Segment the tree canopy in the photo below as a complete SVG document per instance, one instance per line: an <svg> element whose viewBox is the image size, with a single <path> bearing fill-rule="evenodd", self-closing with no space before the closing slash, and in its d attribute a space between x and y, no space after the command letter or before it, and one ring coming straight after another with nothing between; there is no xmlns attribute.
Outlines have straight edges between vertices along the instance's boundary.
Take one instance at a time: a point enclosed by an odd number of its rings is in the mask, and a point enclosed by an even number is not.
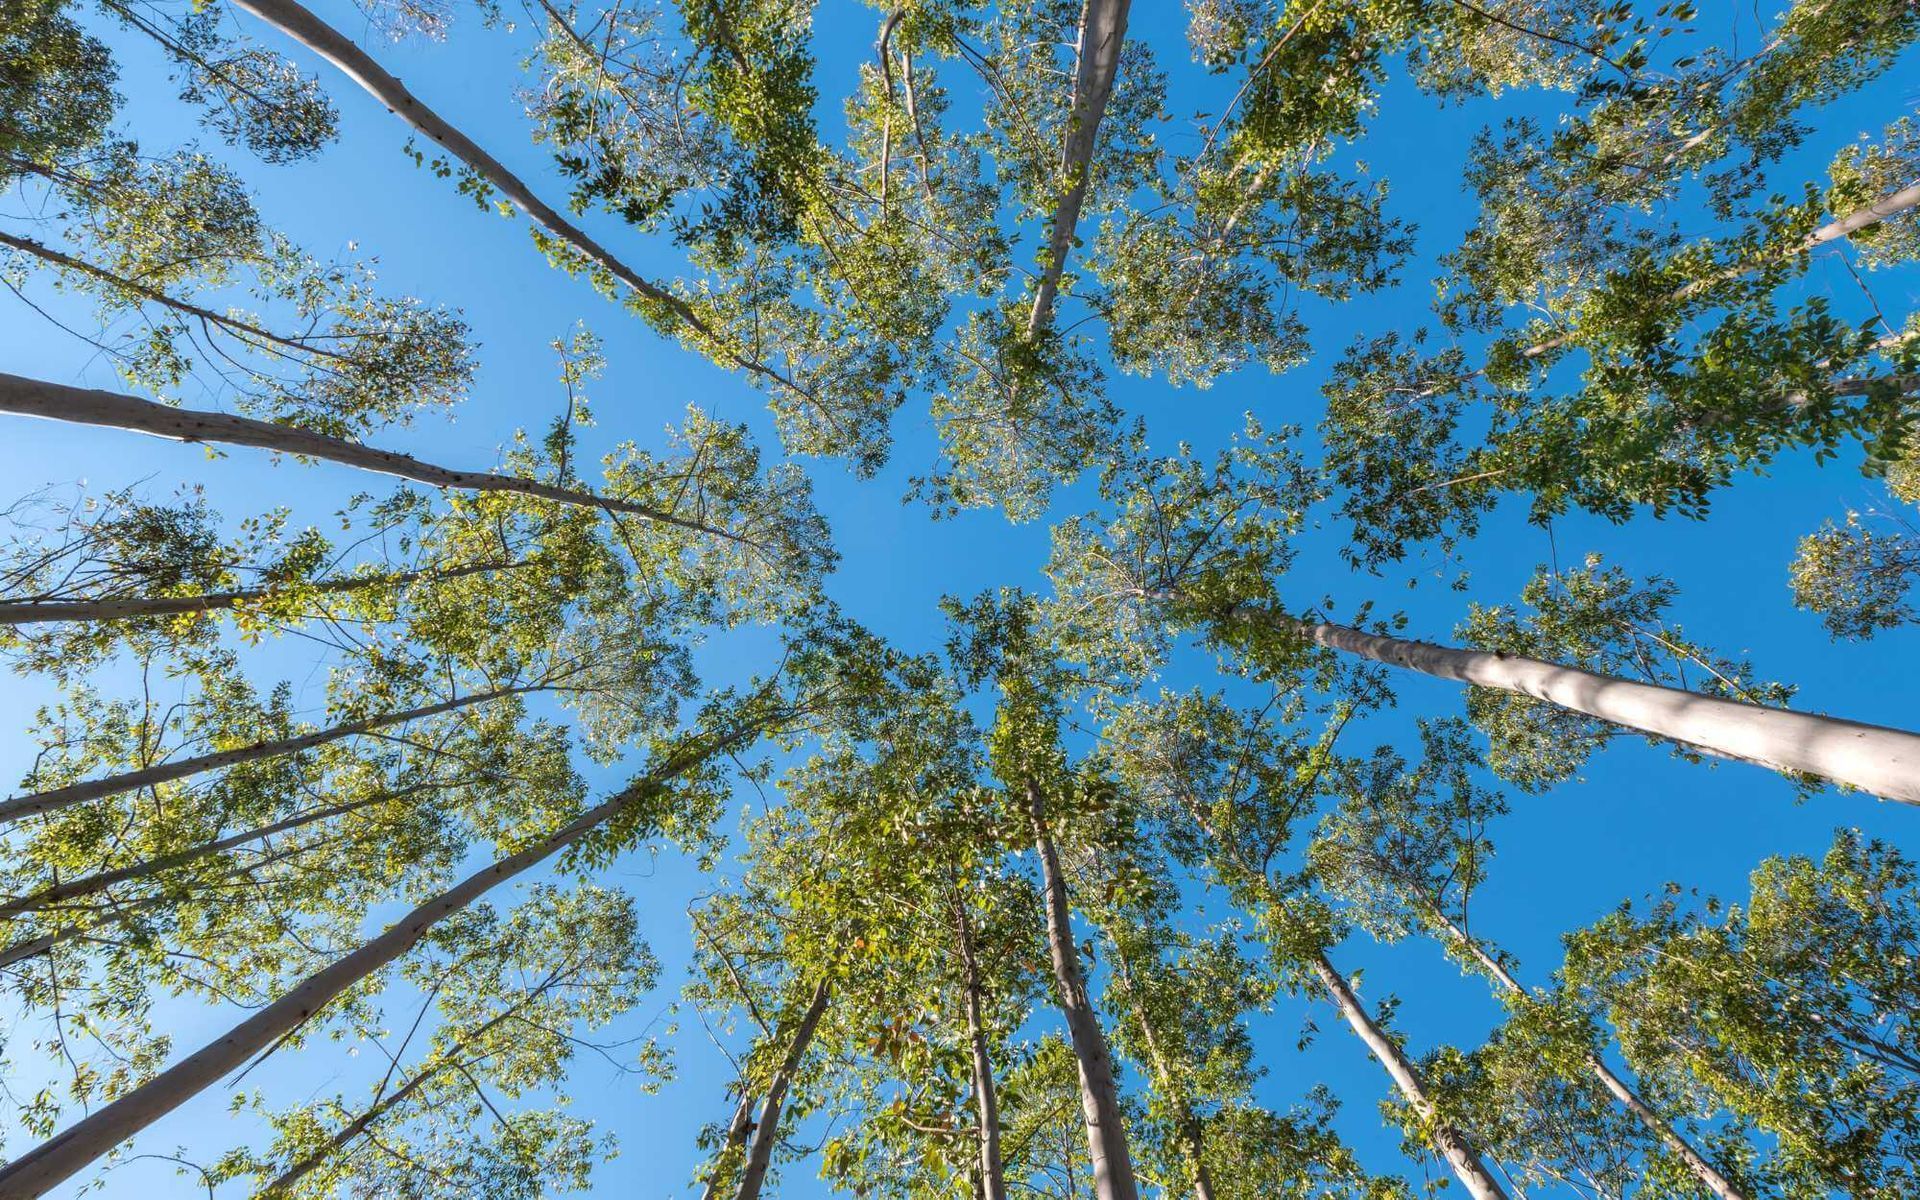
<svg viewBox="0 0 1920 1200"><path fill-rule="evenodd" d="M931 0L863 5L842 0L0 0L1 627L14 788L0 800L0 1196L541 1197L574 1193L920 1200L1550 1200L1903 1200L1920 1190L1920 730L1910 699L1920 607L1920 6L1905 0L1781 0L1774 10L1651 0Z"/></svg>

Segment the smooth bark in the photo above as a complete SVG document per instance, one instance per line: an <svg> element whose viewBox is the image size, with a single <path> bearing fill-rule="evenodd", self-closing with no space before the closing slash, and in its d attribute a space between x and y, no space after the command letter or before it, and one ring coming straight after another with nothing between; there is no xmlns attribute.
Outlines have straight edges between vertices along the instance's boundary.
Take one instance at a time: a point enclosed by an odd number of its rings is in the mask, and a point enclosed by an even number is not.
<svg viewBox="0 0 1920 1200"><path fill-rule="evenodd" d="M524 685L464 696L429 705L342 724L298 736L270 741L256 741L250 745L20 796L0 803L0 824L62 809L78 803L185 778L198 774L300 752L343 739L516 695L542 690L544 685Z"/></svg>
<svg viewBox="0 0 1920 1200"><path fill-rule="evenodd" d="M230 414L179 408L129 395L75 387L0 373L0 412L124 430L183 442L243 446L327 461L445 489L517 494L561 504L615 512L741 542L747 541L742 535L629 501L522 477L443 467L405 455L294 427Z"/></svg>
<svg viewBox="0 0 1920 1200"><path fill-rule="evenodd" d="M1525 695L1620 726L1780 771L1818 776L1892 800L1920 805L1920 734L1816 714L1793 712L1651 684L1641 683L1518 655L1462 649L1368 633L1343 625L1299 621L1244 608L1239 614L1287 627L1319 645L1439 678Z"/></svg>
<svg viewBox="0 0 1920 1200"><path fill-rule="evenodd" d="M729 1124L720 1150L716 1156L713 1172L708 1178L702 1193L702 1200L719 1200L724 1183L725 1169L732 1155L744 1147L749 1130L753 1127L753 1113L756 1094L745 1089L745 1081L741 1080L743 1091Z"/></svg>
<svg viewBox="0 0 1920 1200"><path fill-rule="evenodd" d="M786 1056L769 1084L736 1194L736 1200L757 1200L771 1164L773 1151L779 1139L780 1122L786 1095L799 1069L830 998L830 982L823 978L815 987L812 997L790 1042Z"/></svg>
<svg viewBox="0 0 1920 1200"><path fill-rule="evenodd" d="M1461 1131L1437 1119L1437 1112L1416 1067L1393 1040L1374 1022L1344 978L1321 953L1311 963L1336 1008L1392 1079L1402 1096L1429 1128L1431 1141L1473 1200L1507 1200L1505 1195L1472 1143Z"/></svg>
<svg viewBox="0 0 1920 1200"><path fill-rule="evenodd" d="M1027 337L1037 336L1051 322L1060 282L1089 188L1099 128L1112 93L1129 18L1130 0L1084 0L1080 24L1074 89L1061 163L1068 187L1058 200L1052 220L1046 257L1029 317Z"/></svg>
<svg viewBox="0 0 1920 1200"><path fill-rule="evenodd" d="M7 918L55 904L92 896L115 885L142 879L187 865L269 837L374 806L390 803L424 791L452 785L432 782L344 804L323 807L165 855L51 885L27 895L0 902L0 918Z"/></svg>
<svg viewBox="0 0 1920 1200"><path fill-rule="evenodd" d="M0 625L11 626L55 622L121 620L222 611L275 595L281 588L257 588L171 597L129 597L73 600L59 599L0 602ZM424 581L441 582L498 570L509 570L528 565L528 560L504 561L466 564L442 570L401 572L393 574L329 580L298 584L323 594L339 594L381 587L401 587Z"/></svg>
<svg viewBox="0 0 1920 1200"><path fill-rule="evenodd" d="M1046 822L1044 802L1038 787L1029 780L1025 786L1029 818L1041 865L1049 949L1058 989L1058 999L1078 1065L1082 1108L1094 1178L1095 1200L1138 1200L1138 1189L1120 1109L1109 1048L1088 994L1072 932L1067 885Z"/></svg>
<svg viewBox="0 0 1920 1200"><path fill-rule="evenodd" d="M236 6L255 15L325 59L416 131L453 154L536 223L568 243L643 298L671 310L680 320L705 333L705 327L680 299L640 275L533 193L530 187L490 154L420 101L395 77L347 37L292 0L233 0Z"/></svg>
<svg viewBox="0 0 1920 1200"><path fill-rule="evenodd" d="M953 898L957 934L964 977L964 996L978 1125L977 1138L982 1200L1007 1200L1001 1149L1001 1134L996 1087L989 1045L984 1028L983 993L972 927L963 902L956 889Z"/></svg>
<svg viewBox="0 0 1920 1200"><path fill-rule="evenodd" d="M1643 1127L1671 1150L1700 1182L1720 1200L1747 1200L1746 1196L1641 1097L1596 1054L1589 1054L1586 1060L1589 1069L1604 1087ZM1428 917L1467 950L1474 959L1501 988L1512 994L1524 995L1526 990L1504 965L1435 906L1428 905Z"/></svg>
<svg viewBox="0 0 1920 1200"><path fill-rule="evenodd" d="M460 911L495 886L512 879L574 845L631 806L657 793L670 780L747 740L760 726L738 728L702 751L647 775L544 839L487 866L419 906L381 934L309 977L214 1041L0 1168L0 1196L20 1200L41 1196L305 1024L336 997L405 954L440 921Z"/></svg>

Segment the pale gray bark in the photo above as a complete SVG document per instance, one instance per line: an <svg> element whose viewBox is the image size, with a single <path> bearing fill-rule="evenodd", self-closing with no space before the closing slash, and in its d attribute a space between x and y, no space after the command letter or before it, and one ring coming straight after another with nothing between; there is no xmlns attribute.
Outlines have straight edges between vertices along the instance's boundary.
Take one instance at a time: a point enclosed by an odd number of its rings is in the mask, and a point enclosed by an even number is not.
<svg viewBox="0 0 1920 1200"><path fill-rule="evenodd" d="M1089 188L1099 128L1111 96L1124 43L1130 7L1129 0L1084 0L1080 24L1074 89L1062 157L1062 170L1068 186L1055 207L1045 260L1030 313L1027 332L1030 339L1049 325L1057 298L1058 288Z"/></svg>
<svg viewBox="0 0 1920 1200"><path fill-rule="evenodd" d="M769 1084L736 1195L736 1200L757 1200L771 1164L772 1156L779 1139L781 1117L786 1095L801 1065L830 998L830 982L823 978L817 985L789 1044L787 1054Z"/></svg>
<svg viewBox="0 0 1920 1200"><path fill-rule="evenodd" d="M1406 1101L1431 1128L1434 1145L1473 1200L1507 1200L1505 1195L1470 1140L1460 1131L1437 1119L1437 1111L1415 1065L1393 1040L1373 1020L1345 979L1322 954L1315 957L1313 967L1339 1012L1387 1072Z"/></svg>
<svg viewBox="0 0 1920 1200"><path fill-rule="evenodd" d="M699 753L649 774L547 837L476 872L417 907L385 931L302 982L212 1042L0 1168L0 1195L12 1200L26 1200L43 1195L303 1025L339 995L405 954L440 921L458 912L495 886L514 878L578 842L635 803L654 794L670 780L749 739L760 726L740 727Z"/></svg>
<svg viewBox="0 0 1920 1200"><path fill-rule="evenodd" d="M744 1147L748 1132L753 1124L753 1110L756 1093L746 1089L746 1082L741 1080L743 1091L729 1124L720 1150L716 1156L712 1173L708 1178L702 1193L702 1200L719 1200L732 1156Z"/></svg>
<svg viewBox="0 0 1920 1200"><path fill-rule="evenodd" d="M1067 886L1046 821L1045 807L1039 788L1031 780L1024 785L1030 822L1041 864L1049 949L1056 980L1059 1003L1078 1065L1082 1108L1094 1178L1095 1200L1138 1200L1138 1188L1131 1161L1130 1150L1121 1115L1108 1044L1087 991L1072 930Z"/></svg>
<svg viewBox="0 0 1920 1200"><path fill-rule="evenodd" d="M977 1138L981 1174L980 1189L981 1200L1006 1200L1007 1195L1000 1144L1001 1133L995 1081L989 1046L984 1028L982 987L972 929L963 901L956 891L954 898L956 925L964 975L965 1003L978 1125Z"/></svg>
<svg viewBox="0 0 1920 1200"><path fill-rule="evenodd" d="M415 130L453 154L535 222L570 245L641 296L672 311L679 319L704 333L704 327L682 301L633 270L533 193L528 185L487 152L421 102L395 77L347 37L292 0L233 0L236 6L257 16L325 59Z"/></svg>
<svg viewBox="0 0 1920 1200"><path fill-rule="evenodd" d="M1818 776L1892 800L1920 805L1920 735L1823 715L1786 711L1652 684L1640 683L1512 654L1468 650L1367 633L1346 626L1278 618L1247 607L1242 614L1285 625L1319 645L1432 676L1533 697L1620 726L1780 771Z"/></svg>
<svg viewBox="0 0 1920 1200"><path fill-rule="evenodd" d="M629 501L521 477L441 467L409 456L293 427L230 414L179 408L124 394L74 387L0 373L0 412L123 430L184 442L244 446L328 461L446 489L517 494L562 504L626 514L735 541L746 541L741 535Z"/></svg>
<svg viewBox="0 0 1920 1200"><path fill-rule="evenodd" d="M1670 1149L1699 1181L1721 1200L1747 1200L1745 1195L1642 1098L1596 1054L1589 1054L1586 1061L1590 1070L1608 1092L1646 1129ZM1500 987L1512 994L1524 995L1526 990L1504 965L1435 906L1428 904L1428 917L1466 949L1474 959Z"/></svg>
<svg viewBox="0 0 1920 1200"><path fill-rule="evenodd" d="M0 824L64 808L74 804L251 762L297 753L346 738L516 695L542 690L542 685L524 685L454 698L438 703L341 724L291 738L255 742L249 745L16 797L0 803Z"/></svg>
<svg viewBox="0 0 1920 1200"><path fill-rule="evenodd" d="M346 804L325 807L231 835L170 854L48 886L36 892L0 903L0 919L97 894L117 884L138 880L209 858L232 849L365 808L399 799L401 794L377 796Z"/></svg>
<svg viewBox="0 0 1920 1200"><path fill-rule="evenodd" d="M10 626L56 622L124 620L222 611L275 595L278 588L257 588L182 596L31 600L0 602L0 625ZM497 570L508 570L527 565L526 560L477 563L433 571L417 571L298 584L324 594L337 594L382 587L400 587L423 581L439 582Z"/></svg>

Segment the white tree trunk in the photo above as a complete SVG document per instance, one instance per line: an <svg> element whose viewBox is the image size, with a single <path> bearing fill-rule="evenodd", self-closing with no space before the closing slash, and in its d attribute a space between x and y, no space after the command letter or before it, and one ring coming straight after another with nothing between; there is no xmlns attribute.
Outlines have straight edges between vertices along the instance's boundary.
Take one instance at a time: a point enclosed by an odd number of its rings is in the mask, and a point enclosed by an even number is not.
<svg viewBox="0 0 1920 1200"><path fill-rule="evenodd" d="M740 542L747 541L742 535L621 499L520 477L442 467L409 456L293 427L235 415L173 407L126 394L79 388L0 373L0 412L123 430L184 442L245 446L332 462L446 489L517 494L561 504L617 512Z"/></svg>
<svg viewBox="0 0 1920 1200"><path fill-rule="evenodd" d="M11 626L55 622L123 620L221 611L275 595L278 589L259 588L181 596L32 600L0 603L0 625ZM400 587L423 581L439 582L492 571L516 569L528 565L527 560L502 561L471 564L439 570L404 572L374 576L329 580L299 585L327 595L389 586Z"/></svg>
<svg viewBox="0 0 1920 1200"><path fill-rule="evenodd" d="M1415 1065L1366 1012L1344 978L1322 954L1312 964L1338 1011L1388 1073L1406 1101L1431 1128L1433 1142L1473 1200L1507 1200L1504 1193L1468 1138L1449 1124L1436 1120L1436 1110Z"/></svg>
<svg viewBox="0 0 1920 1200"><path fill-rule="evenodd" d="M1050 324L1061 278L1088 191L1098 132L1115 82L1129 15L1130 0L1084 0L1080 24L1075 81L1061 163L1068 189L1060 196L1053 217L1045 261L1029 317L1028 338L1034 337Z"/></svg>
<svg viewBox="0 0 1920 1200"><path fill-rule="evenodd" d="M830 998L830 982L823 978L818 984L789 1045L787 1054L769 1085L736 1195L736 1200L757 1200L771 1164L772 1154L779 1140L780 1124L786 1094L803 1061Z"/></svg>
<svg viewBox="0 0 1920 1200"><path fill-rule="evenodd" d="M538 685L526 685L465 696L430 705L346 723L291 738L256 742L245 746L12 798L0 803L0 824L139 788L154 786L207 772L299 752L342 739L516 695L542 690Z"/></svg>
<svg viewBox="0 0 1920 1200"><path fill-rule="evenodd" d="M156 858L50 885L35 892L0 903L0 920L55 904L94 895L117 884L141 879L217 855L231 849L364 808L400 799L402 794L377 796L346 804L321 808ZM408 793L424 788L409 788Z"/></svg>
<svg viewBox="0 0 1920 1200"><path fill-rule="evenodd" d="M449 151L538 224L565 241L639 295L668 310L702 333L706 329L682 301L633 270L533 193L525 183L474 142L421 102L397 79L347 37L292 0L233 0L236 6L264 20L326 60L419 133Z"/></svg>
<svg viewBox="0 0 1920 1200"><path fill-rule="evenodd" d="M729 1165L730 1155L744 1146L748 1132L753 1126L753 1102L756 1094L744 1090L729 1124L721 1150L716 1156L713 1173L708 1177L702 1193L702 1200L718 1200L722 1191L725 1173L723 1169Z"/></svg>
<svg viewBox="0 0 1920 1200"><path fill-rule="evenodd" d="M1775 709L1667 687L1631 681L1517 655L1467 650L1372 634L1342 625L1304 622L1264 615L1258 618L1284 624L1319 645L1432 676L1532 697L1621 726L1776 770L1818 776L1892 800L1920 805L1920 735L1828 716Z"/></svg>
<svg viewBox="0 0 1920 1200"><path fill-rule="evenodd" d="M419 906L378 936L309 977L214 1041L0 1168L0 1198L27 1200L42 1195L189 1100L314 1017L333 999L404 955L440 921L456 913L499 884L512 879L575 844L632 805L652 795L673 778L749 739L760 726L738 728L702 752L644 777L543 840L487 866Z"/></svg>
<svg viewBox="0 0 1920 1200"><path fill-rule="evenodd" d="M966 915L964 903L956 890L954 904L964 974L965 1008L971 1053L974 1093L979 1127L977 1137L981 1174L981 1200L1008 1200L1000 1144L1000 1124L992 1061L983 1024L983 996L971 924Z"/></svg>
<svg viewBox="0 0 1920 1200"><path fill-rule="evenodd" d="M1118 1100L1108 1045L1087 992L1072 931L1066 883L1046 824L1045 809L1038 787L1028 781L1026 791L1030 820L1041 863L1049 949L1057 983L1059 1003L1078 1063L1082 1108L1094 1178L1095 1200L1138 1200L1138 1190Z"/></svg>

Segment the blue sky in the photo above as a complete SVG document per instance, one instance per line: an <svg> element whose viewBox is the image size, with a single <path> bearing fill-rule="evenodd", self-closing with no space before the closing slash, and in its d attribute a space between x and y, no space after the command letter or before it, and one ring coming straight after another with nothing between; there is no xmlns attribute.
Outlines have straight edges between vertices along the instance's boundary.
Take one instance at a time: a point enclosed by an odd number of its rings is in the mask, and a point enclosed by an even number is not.
<svg viewBox="0 0 1920 1200"><path fill-rule="evenodd" d="M475 393L450 422L435 419L378 440L451 465L488 465L516 427L541 428L563 407L549 343L582 319L604 338L609 374L593 390L599 437L653 443L690 401L753 426L767 447L775 445L759 394L546 267L520 223L480 210L401 155L404 127L309 56L294 56L318 71L342 111L342 141L315 161L271 169L230 156L253 185L266 220L321 258L348 248L378 258L383 286L461 308L482 345ZM1850 454L1823 468L1795 458L1720 495L1707 522L1641 520L1623 528L1574 517L1543 531L1509 505L1465 552L1468 592L1354 575L1336 557L1337 528L1309 535L1289 588L1406 610L1415 634L1444 641L1471 601L1505 601L1553 554L1564 566L1595 550L1636 574L1663 573L1681 585L1675 616L1693 636L1800 687L1798 706L1912 728L1920 630L1898 630L1865 645L1837 645L1788 599L1785 570L1798 537L1848 510L1888 502ZM1479 901L1480 930L1520 955L1524 978L1543 976L1558 960L1558 935L1672 879L1735 897L1763 856L1822 851L1836 826L1853 825L1920 855L1920 814L1857 796L1825 795L1801 805L1785 782L1754 769L1694 767L1625 740L1593 761L1582 781L1514 802L1495 832L1500 856ZM1419 251L1396 290L1340 306L1307 306L1317 359L1282 378L1251 370L1199 392L1119 376L1112 394L1147 422L1153 448L1220 446L1250 410L1269 425L1317 420L1324 367L1353 336L1425 325L1436 260L1473 216L1459 176L1469 138L1497 109L1484 103L1443 110L1399 80L1388 88L1359 156L1393 187L1390 210L1420 226ZM1016 527L985 511L941 521L898 498L935 455L923 399L911 399L895 421L896 457L875 481L855 481L834 462L808 464L844 562L829 589L851 614L910 650L934 649L941 634L937 598L1011 584L1044 591L1045 522ZM341 468L277 464L243 452L210 462L199 449L9 418L0 428L0 475L15 493L82 480L98 490L146 478L155 494L197 480L225 513L284 502L315 523L370 481ZM579 1063L571 1090L578 1108L618 1132L624 1152L597 1177L606 1193L650 1198L685 1194L699 1124L725 1118L727 1065L688 1013L681 1020L679 1076L660 1097L645 1097L589 1059ZM314 8L356 35L419 95L554 199L565 193L529 140L515 95L526 38L483 29L464 9L448 43L385 45L344 2ZM1408 1170L1374 1112L1387 1081L1325 1006L1286 1000L1261 1026L1270 1103L1285 1104L1322 1082L1348 1101L1339 1126L1373 1166ZM1471 1046L1497 1016L1481 980L1464 977L1427 944L1382 947L1356 940L1334 956L1345 969L1364 969L1363 996L1401 996L1398 1026L1416 1053L1448 1041ZM607 874L638 896L649 938L669 968L661 990L628 1024L638 1030L669 1003L687 953L684 906L705 884L680 860L632 858ZM1817 132L1790 162L1816 180L1837 147L1920 105L1920 57L1816 117ZM16 374L113 387L112 370L8 297L0 297L0 359ZM128 126L154 148L199 136L147 47L119 39ZM867 7L828 2L816 25L823 125L838 127L838 100L871 48L878 16ZM1219 98L1184 60L1184 16L1172 5L1139 5L1131 35L1155 44L1174 76L1173 142L1192 138L1180 117ZM155 1127L143 1148L216 1150L226 1126L224 1097L207 1095ZM1412 716L1458 713L1461 693L1437 681L1401 679L1399 712L1369 730L1378 739L1405 735ZM331 1085L334 1047L322 1042L257 1079L291 1099ZM593 214L583 222L626 260L658 277L677 273L673 250ZM109 1194L204 1195L164 1163L145 1161L116 1172ZM289 678L315 708L324 678L285 644L261 655L262 677ZM20 731L50 692L36 680L14 680L0 694L0 727ZM1894 319L1920 306L1920 272L1873 275L1876 298ZM1826 261L1806 284L1852 314L1860 302L1846 271ZM175 1045L185 1049L230 1024L231 1013L181 1012ZM716 674L743 673L763 665L729 641L710 654ZM1752 39L1752 9L1707 0L1701 23L1733 22ZM0 774L22 775L34 748L20 735L0 742ZM808 1163L787 1170L782 1196L826 1195ZM1503 99L1497 112L1550 111L1558 97ZM1304 1055L1291 1048L1306 1014L1324 1031ZM1084 487L1061 497L1057 514L1092 503ZM1202 680L1187 662L1168 681L1181 686ZM0 199L0 221L19 207Z"/></svg>

